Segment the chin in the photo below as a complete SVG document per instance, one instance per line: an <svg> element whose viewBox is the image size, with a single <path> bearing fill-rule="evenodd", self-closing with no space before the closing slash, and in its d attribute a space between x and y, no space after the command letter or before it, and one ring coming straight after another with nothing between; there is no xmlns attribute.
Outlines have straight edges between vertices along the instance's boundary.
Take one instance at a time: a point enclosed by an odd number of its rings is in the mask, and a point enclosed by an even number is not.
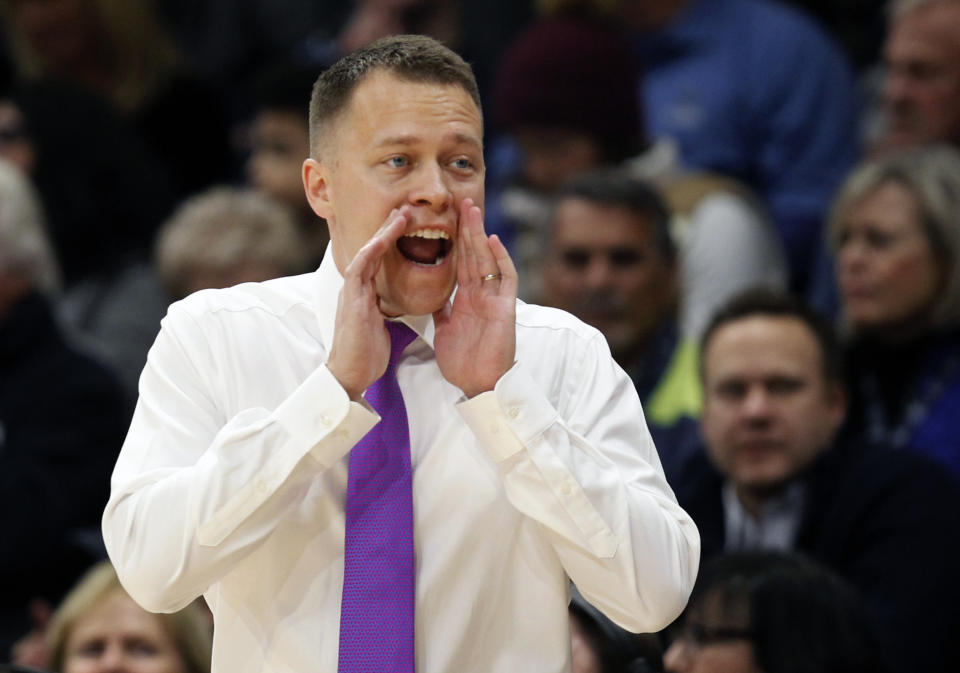
<svg viewBox="0 0 960 673"><path fill-rule="evenodd" d="M403 296L387 301L381 300L381 311L389 315L427 315L441 309L450 297L452 290L452 286L449 290L439 289L428 291L406 292Z"/></svg>

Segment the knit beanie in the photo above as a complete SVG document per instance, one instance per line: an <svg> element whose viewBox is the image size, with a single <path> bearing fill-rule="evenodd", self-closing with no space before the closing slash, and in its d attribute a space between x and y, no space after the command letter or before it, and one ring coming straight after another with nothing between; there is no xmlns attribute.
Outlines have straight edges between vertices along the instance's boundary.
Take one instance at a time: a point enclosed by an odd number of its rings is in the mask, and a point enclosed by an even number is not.
<svg viewBox="0 0 960 673"><path fill-rule="evenodd" d="M507 132L530 126L570 129L589 135L599 141L608 162L615 162L637 155L645 145L638 94L640 83L636 58L623 36L614 28L587 18L567 16L541 19L525 30L507 50L502 59L494 91L494 113L496 126Z"/></svg>

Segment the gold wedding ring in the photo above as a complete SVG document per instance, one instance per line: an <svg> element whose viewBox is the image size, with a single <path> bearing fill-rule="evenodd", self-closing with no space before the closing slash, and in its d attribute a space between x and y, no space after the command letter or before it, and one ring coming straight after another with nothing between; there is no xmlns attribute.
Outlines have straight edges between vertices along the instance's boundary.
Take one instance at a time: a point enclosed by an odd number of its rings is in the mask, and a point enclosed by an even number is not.
<svg viewBox="0 0 960 673"><path fill-rule="evenodd" d="M488 274L482 277L481 281L486 281L495 279L499 279L503 276L500 272L496 273Z"/></svg>

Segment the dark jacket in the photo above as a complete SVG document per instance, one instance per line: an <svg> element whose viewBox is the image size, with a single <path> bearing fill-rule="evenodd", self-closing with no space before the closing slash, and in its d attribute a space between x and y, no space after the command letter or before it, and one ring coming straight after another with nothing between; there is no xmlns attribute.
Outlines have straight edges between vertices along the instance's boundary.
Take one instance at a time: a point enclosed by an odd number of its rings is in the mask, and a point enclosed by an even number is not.
<svg viewBox="0 0 960 673"><path fill-rule="evenodd" d="M128 425L131 411L117 379L105 368L68 346L57 328L46 299L33 293L14 305L0 323L0 533L4 542L0 547L0 661L7 659L10 641L26 632L26 605L31 598L44 597L54 604L77 578L101 553L99 522L109 494L109 478Z"/></svg>
<svg viewBox="0 0 960 673"><path fill-rule="evenodd" d="M958 659L957 635L960 631L960 585L957 581L957 566L960 561L960 491L952 476L934 462L911 451L892 451L848 444L828 449L801 478L807 489L804 509L795 548L838 572L861 591L875 620L893 670L932 673L954 670ZM679 502L698 524L702 543L702 562L724 552L725 522L721 493L723 481L702 451L676 487Z"/></svg>

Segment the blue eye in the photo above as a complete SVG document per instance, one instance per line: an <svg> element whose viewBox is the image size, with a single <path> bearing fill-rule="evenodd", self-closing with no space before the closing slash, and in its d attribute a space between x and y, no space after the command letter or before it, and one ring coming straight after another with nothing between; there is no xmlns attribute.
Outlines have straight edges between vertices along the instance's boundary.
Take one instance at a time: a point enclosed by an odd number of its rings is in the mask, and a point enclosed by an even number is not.
<svg viewBox="0 0 960 673"><path fill-rule="evenodd" d="M396 168L400 168L404 167L408 164L406 157L400 156L393 156L388 159L387 162L391 167Z"/></svg>
<svg viewBox="0 0 960 673"><path fill-rule="evenodd" d="M469 159L465 158L458 158L453 161L453 165L459 170L469 170L473 168L473 163Z"/></svg>

